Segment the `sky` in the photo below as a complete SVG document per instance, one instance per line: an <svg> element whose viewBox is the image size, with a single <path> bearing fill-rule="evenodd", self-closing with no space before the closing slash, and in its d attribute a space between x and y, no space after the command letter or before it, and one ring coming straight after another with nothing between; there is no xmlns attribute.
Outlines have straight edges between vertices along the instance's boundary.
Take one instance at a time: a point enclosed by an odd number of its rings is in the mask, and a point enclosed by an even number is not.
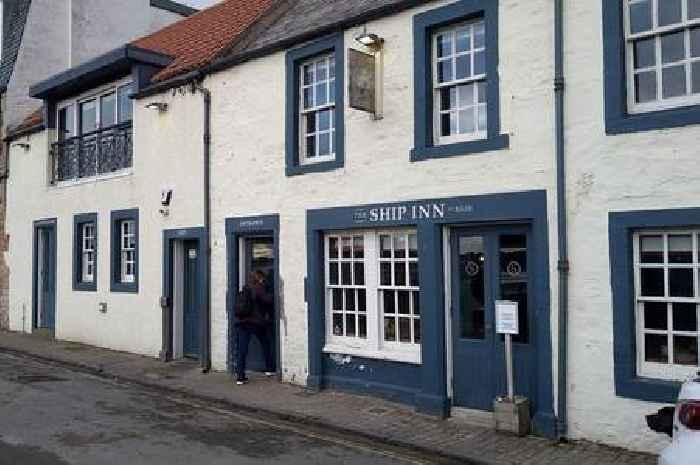
<svg viewBox="0 0 700 465"><path fill-rule="evenodd" d="M210 6L215 3L218 3L219 0L178 0L182 3L183 3L187 4L196 8L202 8Z"/></svg>

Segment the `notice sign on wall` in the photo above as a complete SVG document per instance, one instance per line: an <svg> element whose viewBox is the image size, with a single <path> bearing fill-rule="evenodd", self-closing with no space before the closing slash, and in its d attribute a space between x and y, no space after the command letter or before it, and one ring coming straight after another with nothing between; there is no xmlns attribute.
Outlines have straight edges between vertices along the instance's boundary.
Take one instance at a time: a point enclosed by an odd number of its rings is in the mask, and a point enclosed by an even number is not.
<svg viewBox="0 0 700 465"><path fill-rule="evenodd" d="M496 332L499 334L508 334L515 335L519 334L518 313L518 302L501 300L495 302L496 326Z"/></svg>

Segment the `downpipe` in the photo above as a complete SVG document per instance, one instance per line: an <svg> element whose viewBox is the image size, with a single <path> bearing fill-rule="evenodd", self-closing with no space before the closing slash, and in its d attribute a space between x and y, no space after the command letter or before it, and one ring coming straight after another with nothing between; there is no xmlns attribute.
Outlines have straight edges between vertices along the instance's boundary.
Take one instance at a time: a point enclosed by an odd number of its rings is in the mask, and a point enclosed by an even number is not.
<svg viewBox="0 0 700 465"><path fill-rule="evenodd" d="M557 193L558 260L558 371L557 436L561 439L566 438L568 426L568 325L568 283L570 267L568 253L567 213L566 190L564 109L565 110L564 94L565 90L564 65L563 0L554 0L555 14L555 76L554 80L555 102L555 122Z"/></svg>
<svg viewBox="0 0 700 465"><path fill-rule="evenodd" d="M205 250L206 272L205 308L200 331L202 346L200 366L203 373L208 373L211 368L211 274L212 270L211 251L211 191L210 187L211 165L211 92L202 85L204 75L198 74L196 79L192 83L192 93L200 93L203 97L203 169L204 173L203 182L204 223L206 238Z"/></svg>

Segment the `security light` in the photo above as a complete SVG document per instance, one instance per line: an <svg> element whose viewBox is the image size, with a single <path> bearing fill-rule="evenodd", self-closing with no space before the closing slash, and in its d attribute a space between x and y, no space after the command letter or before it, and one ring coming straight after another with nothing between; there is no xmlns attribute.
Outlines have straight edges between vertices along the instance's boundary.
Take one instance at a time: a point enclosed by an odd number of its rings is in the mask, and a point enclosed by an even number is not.
<svg viewBox="0 0 700 465"><path fill-rule="evenodd" d="M377 49L381 48L382 42L383 44L384 39L373 33L367 33L365 30L360 36L356 37L356 41L361 44L369 48L377 50Z"/></svg>
<svg viewBox="0 0 700 465"><path fill-rule="evenodd" d="M153 102L146 105L145 108L148 109L152 110L156 110L160 113L165 113L168 109L168 104L163 102Z"/></svg>

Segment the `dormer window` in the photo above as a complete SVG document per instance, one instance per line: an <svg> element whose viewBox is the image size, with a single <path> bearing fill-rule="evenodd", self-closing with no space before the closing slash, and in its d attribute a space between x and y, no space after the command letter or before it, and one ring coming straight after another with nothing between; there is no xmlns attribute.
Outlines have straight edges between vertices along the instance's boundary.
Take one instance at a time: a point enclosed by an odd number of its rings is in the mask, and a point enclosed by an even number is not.
<svg viewBox="0 0 700 465"><path fill-rule="evenodd" d="M131 82L107 87L72 100L62 102L58 107L57 122L57 141L52 148L52 183L81 180L82 179L107 176L127 171L132 165L132 119L133 111L131 98L132 88Z"/></svg>

